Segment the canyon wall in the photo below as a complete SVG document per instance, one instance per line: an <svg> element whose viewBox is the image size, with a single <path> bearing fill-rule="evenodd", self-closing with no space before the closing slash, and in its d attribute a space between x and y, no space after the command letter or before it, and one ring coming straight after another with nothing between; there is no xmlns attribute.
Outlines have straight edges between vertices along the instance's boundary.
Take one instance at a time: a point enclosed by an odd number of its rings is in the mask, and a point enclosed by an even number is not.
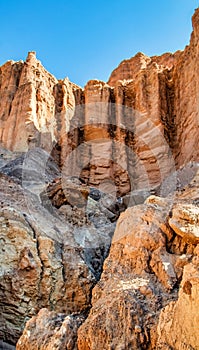
<svg viewBox="0 0 199 350"><path fill-rule="evenodd" d="M59 164L66 169L70 162L70 174L80 176L87 183L94 186L110 187L117 195L144 188L150 189L157 186L166 177L177 168L191 160L198 160L198 153L199 89L197 75L199 48L198 40L199 34L198 9L193 16L193 31L190 43L183 51L179 51L174 54L167 53L160 56L148 57L141 53L130 59L122 62L112 73L107 84L97 80L90 80L83 89L72 83L68 79L58 80L45 70L36 57L34 52L30 52L25 62L17 62L9 61L0 68L0 140L5 148L19 152L23 152L35 146L41 147L52 153Z"/></svg>
<svg viewBox="0 0 199 350"><path fill-rule="evenodd" d="M197 326L199 322L198 306L199 274L199 207L198 133L199 111L199 84L197 79L199 51L199 8L193 16L193 30L190 43L183 51L151 58L139 53L134 57L121 63L112 73L107 83L97 80L90 80L83 89L67 80L58 80L45 70L32 51L24 62L7 62L0 69L0 141L5 149L1 148L0 201L0 310L0 347L10 348L17 343L17 350L56 349L102 350L107 349L189 350L199 348ZM151 195L141 204L134 206L128 203L129 195L115 198L131 191L139 197L140 191L155 189L165 178L157 196ZM115 222L125 207L129 207L119 218L115 229ZM167 177L180 167L174 177Z"/></svg>

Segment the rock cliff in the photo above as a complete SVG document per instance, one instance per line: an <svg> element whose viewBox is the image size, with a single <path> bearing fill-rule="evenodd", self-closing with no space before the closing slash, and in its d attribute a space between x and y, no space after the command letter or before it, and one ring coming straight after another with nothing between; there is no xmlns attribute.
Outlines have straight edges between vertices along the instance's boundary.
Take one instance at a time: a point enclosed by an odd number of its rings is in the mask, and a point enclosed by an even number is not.
<svg viewBox="0 0 199 350"><path fill-rule="evenodd" d="M34 52L30 52L25 62L7 62L0 69L0 140L1 144L0 179L0 265L0 347L10 348L17 343L17 350L55 349L102 350L115 349L182 350L199 349L198 324L199 254L198 250L199 238L199 190L198 151L199 95L198 71L199 51L199 8L193 16L193 31L189 45L182 51L151 57L139 53L134 57L121 63L112 73L107 83L97 80L90 80L83 89L66 79L59 81L44 69Z"/></svg>
<svg viewBox="0 0 199 350"><path fill-rule="evenodd" d="M94 80L89 81L83 89L72 83L68 79L58 80L45 70L36 57L34 52L30 52L25 62L17 62L9 61L0 68L0 140L6 149L23 152L37 145L52 153L62 167L67 161L72 163L71 172L81 177L89 184L99 187L104 180L110 180L117 194L124 194L144 187L150 189L159 185L168 174L189 161L198 160L198 81L197 77L198 57L198 9L193 18L193 31L190 43L183 51L179 51L174 54L167 53L161 56L148 57L141 53L130 59L122 62L112 73L108 83Z"/></svg>

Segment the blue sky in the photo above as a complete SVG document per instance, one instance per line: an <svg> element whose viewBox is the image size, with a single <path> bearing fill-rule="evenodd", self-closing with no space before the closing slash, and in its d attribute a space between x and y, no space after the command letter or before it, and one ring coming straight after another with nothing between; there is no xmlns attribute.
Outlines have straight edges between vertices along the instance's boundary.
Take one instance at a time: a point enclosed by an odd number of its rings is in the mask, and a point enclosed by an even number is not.
<svg viewBox="0 0 199 350"><path fill-rule="evenodd" d="M199 0L89 0L59 0L55 1L49 0L22 1L6 0L0 0L0 65L10 59L16 60L25 59L28 51L36 51L38 57L46 68L59 79L68 76L70 80L82 86L90 79L96 78L107 81L112 70L124 59L131 57L140 51L148 55L154 55L169 51L173 52L184 47L188 44L192 28L191 23L191 17L194 11L199 5Z"/></svg>

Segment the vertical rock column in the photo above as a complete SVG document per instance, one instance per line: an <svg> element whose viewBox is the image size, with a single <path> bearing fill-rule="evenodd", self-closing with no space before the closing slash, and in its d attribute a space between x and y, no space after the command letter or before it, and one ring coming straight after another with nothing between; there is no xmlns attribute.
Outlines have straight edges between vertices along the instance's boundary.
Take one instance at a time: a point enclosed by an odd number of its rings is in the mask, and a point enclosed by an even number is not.
<svg viewBox="0 0 199 350"><path fill-rule="evenodd" d="M57 81L51 74L46 71L36 57L34 52L30 52L25 62L21 62L15 63L11 61L1 67L0 106L1 104L1 141L6 148L19 152L23 152L34 146L41 146L47 150L51 150L52 141L55 139L54 132L55 121L54 116L54 104L53 88Z"/></svg>
<svg viewBox="0 0 199 350"><path fill-rule="evenodd" d="M134 150L137 156L137 162L135 166L135 172L137 175L137 188L148 187L154 187L161 183L168 174L175 169L174 162L169 145L165 137L164 130L164 126L162 122L161 116L164 111L162 107L162 99L165 99L165 91L160 86L165 85L164 76L164 70L162 66L159 66L155 63L151 63L146 70L141 71L137 77L134 85L135 93L135 118L134 122L135 142Z"/></svg>
<svg viewBox="0 0 199 350"><path fill-rule="evenodd" d="M74 147L76 147L78 143L78 140L75 140L75 145L72 144L72 140L70 137L69 133L71 125L71 122L74 116L75 112L75 98L73 90L73 85L66 77L64 80L60 80L54 87L55 109L55 115L56 125L55 132L57 143L53 151L53 155L57 160L57 161L61 167L64 167L67 157ZM73 129L72 132L73 134Z"/></svg>
<svg viewBox="0 0 199 350"><path fill-rule="evenodd" d="M103 189L103 183L108 182L113 182L113 172L112 141L109 133L111 116L111 88L106 84L100 81L94 80L88 82L85 88L85 120L84 135L88 158L86 159L85 166L84 175L88 176L90 185L99 186Z"/></svg>
<svg viewBox="0 0 199 350"><path fill-rule="evenodd" d="M175 114L176 136L176 140L175 155L177 167L187 163L191 160L195 160L199 158L199 152L198 148L199 138L199 85L198 77L199 65L199 10L198 8L192 18L193 30L190 43L180 55L174 70L175 94Z"/></svg>

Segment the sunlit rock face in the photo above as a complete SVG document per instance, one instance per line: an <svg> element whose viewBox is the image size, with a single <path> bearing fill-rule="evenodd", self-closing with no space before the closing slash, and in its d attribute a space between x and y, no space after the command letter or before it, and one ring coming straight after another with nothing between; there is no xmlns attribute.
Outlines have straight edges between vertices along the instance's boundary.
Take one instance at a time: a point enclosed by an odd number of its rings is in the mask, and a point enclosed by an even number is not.
<svg viewBox="0 0 199 350"><path fill-rule="evenodd" d="M134 349L162 350L175 349L197 349L199 340L197 330L198 320L199 259L198 244L199 240L198 221L199 212L198 131L199 109L198 60L199 8L193 16L193 31L190 43L184 51L150 58L141 53L121 63L111 75L108 83L97 80L90 80L83 89L72 83L67 78L59 81L44 69L34 52L30 52L25 62L8 62L0 68L0 139L1 143L0 176L0 307L0 347L11 348L18 341L17 350L28 349L109 350Z"/></svg>
<svg viewBox="0 0 199 350"><path fill-rule="evenodd" d="M175 168L198 158L199 89L197 76L198 58L198 9L193 16L193 31L190 43L184 51L179 51L174 54L167 53L160 56L148 57L141 53L130 59L124 61L114 70L109 79L108 83L96 80L89 81L83 89L70 82L67 78L59 81L44 69L34 52L30 52L25 62L17 62L9 61L0 68L0 139L4 147L13 151L23 152L37 145L52 153L60 166L67 168L70 162L70 172L81 177L87 183L98 187L105 181L109 181L116 194L124 194L144 187L150 189L160 184Z"/></svg>
<svg viewBox="0 0 199 350"><path fill-rule="evenodd" d="M124 349L144 349L165 350L170 348L177 349L198 349L198 334L197 330L198 318L199 255L198 248L198 224L197 220L199 187L199 172L197 167L190 183L166 197L150 196L143 204L128 208L120 217L117 223L109 254L103 265L101 278L92 290L90 297L91 308L85 312L80 310L71 314L64 312L53 312L43 309L27 323L22 336L17 343L17 350L26 349L55 349L60 348L85 350ZM23 255L19 268L27 269L27 255ZM44 241L43 248L46 255L46 241ZM75 254L72 261L76 262Z"/></svg>
<svg viewBox="0 0 199 350"><path fill-rule="evenodd" d="M198 171L190 184L165 198L154 196L148 197L144 204L128 208L119 218L113 238L109 255L105 261L101 278L92 291L92 308L87 318L78 331L78 349L82 350L107 349L154 349L158 350L177 349L198 349L198 333L196 329L199 320L198 305L199 272L198 229L198 204L197 200L199 192Z"/></svg>

